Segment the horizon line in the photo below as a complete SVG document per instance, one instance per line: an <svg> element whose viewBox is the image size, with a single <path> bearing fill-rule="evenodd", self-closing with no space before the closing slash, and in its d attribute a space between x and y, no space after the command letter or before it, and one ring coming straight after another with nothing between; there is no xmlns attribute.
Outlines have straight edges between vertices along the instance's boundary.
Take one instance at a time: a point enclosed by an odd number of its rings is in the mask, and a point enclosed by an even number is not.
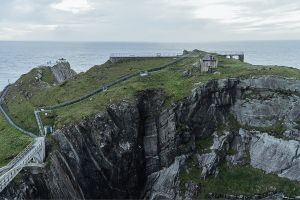
<svg viewBox="0 0 300 200"><path fill-rule="evenodd" d="M169 41L120 41L117 40L113 41L99 41L101 40L90 41L80 40L82 41L76 40L72 41L62 40L56 40L58 41L52 40L0 40L0 42L36 42L55 43L157 43L176 44L191 44L196 43L194 44L201 43L221 43L240 42L261 42L288 41L300 41L300 39L277 39L279 40L273 39L269 39L271 40L265 39L252 39L250 40L223 40L217 41L219 40L213 41L193 41L195 42L187 41L173 41L175 42Z"/></svg>

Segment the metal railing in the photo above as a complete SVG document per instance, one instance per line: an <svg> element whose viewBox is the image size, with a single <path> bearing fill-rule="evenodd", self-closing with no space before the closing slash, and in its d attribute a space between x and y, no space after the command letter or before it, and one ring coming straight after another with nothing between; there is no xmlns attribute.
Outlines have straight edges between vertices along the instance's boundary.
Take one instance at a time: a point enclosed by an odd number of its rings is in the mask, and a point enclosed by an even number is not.
<svg viewBox="0 0 300 200"><path fill-rule="evenodd" d="M24 130L16 125L2 107L1 104L8 90L9 85L5 88L0 97L0 109L9 123L11 125L18 130L36 139L29 145L3 168L0 168L0 192L12 181L23 168L31 162L35 155L41 152L42 150L42 154L41 163L44 159L45 153L45 136L42 121L39 114L42 110L52 110L70 105L79 102L88 98L98 93L105 91L110 87L136 76L139 76L142 71L137 72L132 74L122 76L115 80L103 85L98 89L86 95L80 97L74 100L68 101L63 103L34 110L34 112L39 129L41 137L39 138L35 135L31 133ZM155 72L161 70L186 58L190 55L183 55L170 62L157 67L152 68L147 72Z"/></svg>
<svg viewBox="0 0 300 200"><path fill-rule="evenodd" d="M92 92L86 95L79 97L76 99L68 101L66 101L62 103L50 106L45 106L40 108L40 109L53 110L60 108L77 103L84 100L89 98L94 95L105 91L111 87L117 84L125 81L129 79L140 75L140 74L143 70L131 74L122 76L121 77L110 82L99 87L99 88ZM154 68L147 70L149 72L153 72L161 70L180 61L185 58L189 57L189 55L185 55L177 58L172 61Z"/></svg>
<svg viewBox="0 0 300 200"><path fill-rule="evenodd" d="M216 51L211 53L215 53L221 55L244 55L244 52L242 51Z"/></svg>
<svg viewBox="0 0 300 200"><path fill-rule="evenodd" d="M10 85L6 86L1 95L0 100L0 111L4 116L8 123L16 129L25 134L33 138L37 137L36 135L30 132L23 129L14 123L14 122L7 112L5 110L3 106L4 99L8 91L9 86Z"/></svg>
<svg viewBox="0 0 300 200"><path fill-rule="evenodd" d="M140 54L124 53L113 53L109 56L111 57L115 57L120 58L124 57L125 58L133 58L137 57L138 59L138 57L145 58L150 57L148 58L157 57L178 57L181 55L177 53L146 53Z"/></svg>
<svg viewBox="0 0 300 200"><path fill-rule="evenodd" d="M14 179L17 174L33 160L36 155L42 151L42 155L44 156L44 151L45 147L44 138L36 138L34 142L29 145L16 157L7 165L7 170L6 170L0 174L0 192L2 192L9 183Z"/></svg>

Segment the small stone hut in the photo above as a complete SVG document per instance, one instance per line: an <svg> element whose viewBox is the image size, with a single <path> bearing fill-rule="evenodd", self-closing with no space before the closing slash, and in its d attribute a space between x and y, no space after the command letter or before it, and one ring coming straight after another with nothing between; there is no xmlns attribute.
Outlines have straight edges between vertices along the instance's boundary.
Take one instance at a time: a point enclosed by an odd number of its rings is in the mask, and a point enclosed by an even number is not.
<svg viewBox="0 0 300 200"><path fill-rule="evenodd" d="M218 61L216 57L210 54L206 54L200 61L200 68L201 72L207 72L215 68L217 68L218 64Z"/></svg>

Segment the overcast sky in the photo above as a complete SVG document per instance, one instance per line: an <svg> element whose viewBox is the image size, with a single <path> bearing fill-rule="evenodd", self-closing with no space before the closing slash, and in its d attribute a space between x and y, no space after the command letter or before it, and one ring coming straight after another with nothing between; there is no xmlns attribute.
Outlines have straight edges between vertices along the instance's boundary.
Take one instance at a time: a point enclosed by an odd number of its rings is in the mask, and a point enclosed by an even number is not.
<svg viewBox="0 0 300 200"><path fill-rule="evenodd" d="M245 40L267 40L300 39L300 1L296 0L0 0L0 40L27 40L60 41L125 41L190 42Z"/></svg>

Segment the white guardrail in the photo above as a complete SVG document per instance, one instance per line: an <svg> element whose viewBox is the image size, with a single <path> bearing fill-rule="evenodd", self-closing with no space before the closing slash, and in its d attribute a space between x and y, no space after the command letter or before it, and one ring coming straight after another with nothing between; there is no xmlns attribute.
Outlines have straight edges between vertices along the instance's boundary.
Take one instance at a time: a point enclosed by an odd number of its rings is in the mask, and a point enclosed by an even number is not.
<svg viewBox="0 0 300 200"><path fill-rule="evenodd" d="M36 137L36 136L22 129L15 124L11 119L4 109L2 108L1 103L4 102L4 98L8 90L8 85L3 92L0 97L0 111L4 114L6 119L12 126L26 134L34 138L34 141L29 145L19 154L4 167L0 168L0 192L2 192L8 185L18 174L23 168L29 165L32 166L41 166L38 164L43 163L45 156L45 133L44 133L42 121L39 114L44 111L45 108L42 108L34 110L34 114L36 118L39 127L40 137ZM86 95L75 100L63 103L59 105L52 106L52 110L58 107L66 106L78 102L87 98L95 94L100 92L105 91L110 87L118 83L126 80L132 77L140 75L140 71L131 75L125 76L118 79L104 86L90 94ZM182 57L179 59L177 59L171 62L149 70L149 72L157 71L162 69L189 56L187 55L181 56L177 54L155 54L137 55L137 56L129 54L113 54L110 56L119 57Z"/></svg>
<svg viewBox="0 0 300 200"><path fill-rule="evenodd" d="M109 56L112 57L177 57L181 55L177 53L147 53L139 54L123 53L113 53Z"/></svg>
<svg viewBox="0 0 300 200"><path fill-rule="evenodd" d="M38 137L25 149L7 165L6 169L4 169L0 175L0 192L2 192L9 183L17 176L20 171L30 163L42 163L45 155L45 138L43 137Z"/></svg>

